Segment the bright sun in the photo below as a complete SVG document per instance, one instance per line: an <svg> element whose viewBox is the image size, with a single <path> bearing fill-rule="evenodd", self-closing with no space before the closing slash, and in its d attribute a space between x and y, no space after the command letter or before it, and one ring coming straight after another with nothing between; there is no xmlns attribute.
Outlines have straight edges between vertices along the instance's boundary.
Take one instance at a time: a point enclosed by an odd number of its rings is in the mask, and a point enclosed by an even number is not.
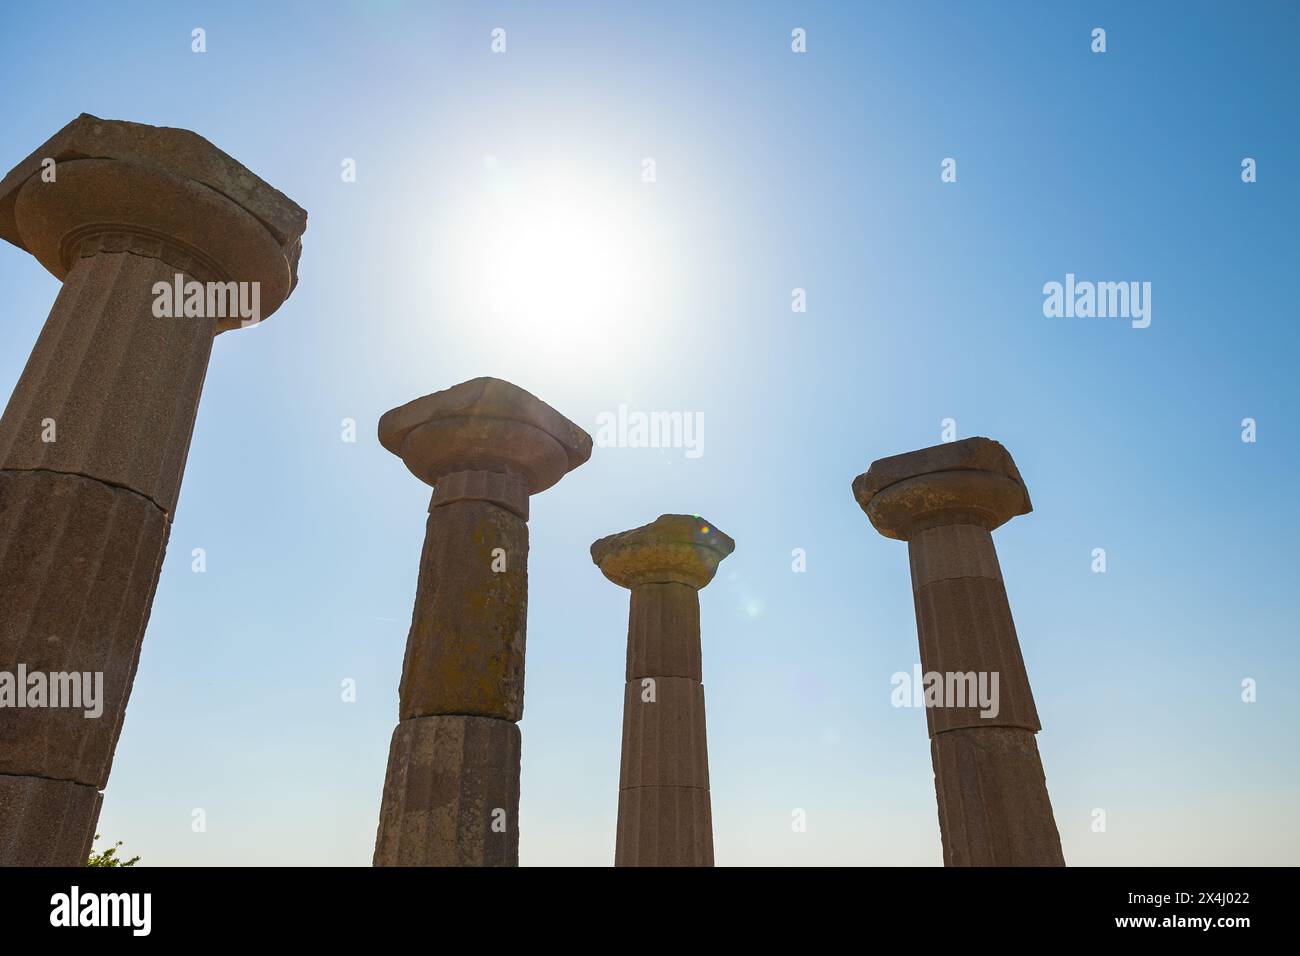
<svg viewBox="0 0 1300 956"><path fill-rule="evenodd" d="M493 314L529 316L552 323L582 323L594 317L601 308L612 306L619 297L619 290L632 280L637 254L611 221L614 210L594 208L591 197L576 193L519 197L502 205L485 227L481 248L486 305Z"/></svg>
<svg viewBox="0 0 1300 956"><path fill-rule="evenodd" d="M457 311L475 324L475 331L492 338L494 348L510 348L540 359L579 354L594 347L634 347L649 322L660 322L672 299L673 273L658 223L653 187L641 183L634 169L616 181L566 170L529 173L514 173L492 157L484 157L484 189L467 196L446 234L457 237L455 246L446 248L442 292Z"/></svg>

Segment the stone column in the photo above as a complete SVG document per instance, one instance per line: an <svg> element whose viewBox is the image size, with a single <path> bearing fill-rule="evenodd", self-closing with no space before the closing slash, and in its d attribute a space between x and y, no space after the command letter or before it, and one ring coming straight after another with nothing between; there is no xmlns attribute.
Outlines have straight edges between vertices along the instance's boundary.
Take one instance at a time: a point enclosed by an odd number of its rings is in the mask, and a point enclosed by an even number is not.
<svg viewBox="0 0 1300 956"><path fill-rule="evenodd" d="M696 515L662 515L651 524L597 540L590 549L594 561L609 580L631 590L615 866L710 866L714 864L701 655L698 590L711 581L721 560L734 551L734 540Z"/></svg>
<svg viewBox="0 0 1300 956"><path fill-rule="evenodd" d="M64 284L0 421L0 674L102 673L103 713L96 720L75 707L17 708L12 700L0 712L0 865L82 865L88 854L135 670L180 486L213 338L244 323L237 293L265 319L293 290L306 212L192 131L109 121L82 114L0 180L0 237L31 254ZM241 283L193 296L190 310L159 298L163 285L174 291L178 283Z"/></svg>
<svg viewBox="0 0 1300 956"><path fill-rule="evenodd" d="M926 707L945 866L1064 866L1064 861L1034 735L1041 729L990 532L1011 518L1032 511L1027 490L1009 453L998 443L985 438L969 438L875 461L852 485L856 499L881 535L908 542L922 670L941 675L957 697ZM993 706L972 706L971 690L982 679L990 693L998 676Z"/></svg>
<svg viewBox="0 0 1300 956"><path fill-rule="evenodd" d="M400 688L400 721L392 737L374 857L374 866L518 866L520 738L524 693L529 497L550 487L589 458L593 442L586 432L523 389L496 378L478 378L402 405L381 416L379 441L433 490Z"/></svg>

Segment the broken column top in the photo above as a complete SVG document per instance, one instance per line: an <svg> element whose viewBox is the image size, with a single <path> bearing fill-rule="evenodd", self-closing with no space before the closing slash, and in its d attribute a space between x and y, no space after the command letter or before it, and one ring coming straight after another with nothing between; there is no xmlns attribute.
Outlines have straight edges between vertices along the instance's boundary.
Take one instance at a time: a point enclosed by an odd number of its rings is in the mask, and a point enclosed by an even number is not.
<svg viewBox="0 0 1300 956"><path fill-rule="evenodd" d="M859 475L853 482L854 497L882 536L905 540L916 519L943 514L965 515L992 530L1012 517L1032 511L1027 489L1010 454L999 442L983 437L974 437L875 460L866 473Z"/></svg>
<svg viewBox="0 0 1300 956"><path fill-rule="evenodd" d="M559 481L565 474L587 461L592 452L592 439L583 429L525 390L506 381L489 377L479 377L401 405L381 415L377 433L382 446L401 458L411 472L427 484L434 485L440 477L462 471L491 471L518 475L526 481L529 494L537 494Z"/></svg>
<svg viewBox="0 0 1300 956"><path fill-rule="evenodd" d="M264 314L269 315L296 286L298 262L308 214L290 199L202 137L189 130L104 119L83 113L48 139L0 180L0 237L34 255L51 272L62 280L70 267L67 238L98 226L130 227L192 247L211 260L223 281L260 281L271 287L262 292ZM249 222L230 223L220 200L242 212ZM54 182L42 180L47 158L54 160ZM249 226L261 226L261 237Z"/></svg>
<svg viewBox="0 0 1300 956"><path fill-rule="evenodd" d="M699 590L711 581L720 562L734 551L735 541L700 516L664 514L648 525L596 540L591 547L592 558L607 578L618 585L629 588L645 583L683 583Z"/></svg>

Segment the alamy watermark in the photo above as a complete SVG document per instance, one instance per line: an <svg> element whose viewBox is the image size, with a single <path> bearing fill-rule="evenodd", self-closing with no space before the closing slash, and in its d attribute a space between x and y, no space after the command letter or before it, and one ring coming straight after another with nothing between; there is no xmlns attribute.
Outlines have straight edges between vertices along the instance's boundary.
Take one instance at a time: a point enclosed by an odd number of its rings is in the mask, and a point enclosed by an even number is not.
<svg viewBox="0 0 1300 956"><path fill-rule="evenodd" d="M990 719L996 718L1000 712L998 672L924 672L919 663L914 665L912 674L900 671L891 675L891 704L897 708L910 707L979 708L981 718Z"/></svg>
<svg viewBox="0 0 1300 956"><path fill-rule="evenodd" d="M82 709L86 719L99 718L103 712L103 672L28 672L25 664L19 664L16 672L0 671L0 708L59 708Z"/></svg>
<svg viewBox="0 0 1300 956"><path fill-rule="evenodd" d="M648 412L630 410L626 404L620 404L615 412L602 412L597 415L595 443L597 447L637 448L682 448L687 459L700 458L703 454L703 437L704 425L702 412Z"/></svg>
<svg viewBox="0 0 1300 956"><path fill-rule="evenodd" d="M260 281L227 282L186 280L182 273L177 273L172 283L161 281L155 283L151 290L154 296L152 311L154 316L160 318L238 318L242 328L261 322L260 301Z"/></svg>
<svg viewBox="0 0 1300 956"><path fill-rule="evenodd" d="M50 926L55 927L129 927L135 937L149 936L151 931L151 893L131 892L109 893L81 892L79 885L73 885L67 893L55 893L51 898Z"/></svg>
<svg viewBox="0 0 1300 956"><path fill-rule="evenodd" d="M1076 281L1074 273L1066 273L1064 284L1053 280L1045 283L1042 290L1044 295L1043 315L1050 318L1069 317L1090 317L1131 319L1132 328L1146 329L1151 323L1151 285L1150 281L1110 282Z"/></svg>

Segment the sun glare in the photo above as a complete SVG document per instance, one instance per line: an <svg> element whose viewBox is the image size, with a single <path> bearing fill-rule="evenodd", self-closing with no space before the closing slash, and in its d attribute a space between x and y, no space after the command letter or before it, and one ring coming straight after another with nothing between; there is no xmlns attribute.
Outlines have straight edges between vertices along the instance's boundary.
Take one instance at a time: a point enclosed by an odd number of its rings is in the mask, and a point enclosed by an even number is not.
<svg viewBox="0 0 1300 956"><path fill-rule="evenodd" d="M450 234L458 237L457 247L448 250L442 292L459 312L472 320L477 333L491 337L495 348L512 347L534 357L579 356L592 347L635 344L648 319L661 321L670 304L674 275L655 212L653 187L641 183L634 169L616 181L574 171L514 172L492 157L484 157L484 188L467 196Z"/></svg>

